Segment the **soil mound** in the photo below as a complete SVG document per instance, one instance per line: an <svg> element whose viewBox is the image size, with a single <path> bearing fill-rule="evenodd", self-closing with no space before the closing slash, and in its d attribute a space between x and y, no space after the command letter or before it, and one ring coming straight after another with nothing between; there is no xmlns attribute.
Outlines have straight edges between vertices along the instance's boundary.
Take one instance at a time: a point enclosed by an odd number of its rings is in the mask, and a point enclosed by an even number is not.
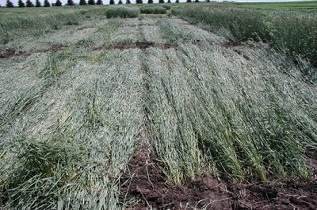
<svg viewBox="0 0 317 210"><path fill-rule="evenodd" d="M209 176L205 176L197 177L192 180L188 180L182 185L174 185L168 182L167 178L162 169L160 162L156 160L150 148L142 146L135 154L128 164L128 168L121 178L121 193L120 198L122 202L126 201L133 198L138 200L132 205L128 209L146 209L150 208L161 209L192 209L196 208L217 209L313 209L317 209L317 180L303 183L294 182L278 183L265 183L239 184L220 181Z"/></svg>

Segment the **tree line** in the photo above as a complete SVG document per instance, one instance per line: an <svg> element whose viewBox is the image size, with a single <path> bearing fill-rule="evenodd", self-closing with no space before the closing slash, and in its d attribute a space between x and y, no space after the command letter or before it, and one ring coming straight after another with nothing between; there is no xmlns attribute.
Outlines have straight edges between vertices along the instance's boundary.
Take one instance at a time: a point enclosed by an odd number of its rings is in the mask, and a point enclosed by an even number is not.
<svg viewBox="0 0 317 210"><path fill-rule="evenodd" d="M31 0L27 0L24 2L23 0L19 0L18 3L17 7L42 7L59 6L63 6L62 2L60 0L56 0L54 4L53 2L52 5L48 0L44 0L43 5L42 4L39 0L36 0L35 5ZM92 0L88 0L86 3L86 0L80 0L79 5L103 5L103 1L101 0L96 0L98 1ZM67 0L67 3L64 5L70 6L74 6L75 4L73 0ZM6 5L6 7L14 7L13 3L9 0L7 0Z"/></svg>
<svg viewBox="0 0 317 210"><path fill-rule="evenodd" d="M27 0L24 2L23 0L19 0L17 6L20 7L43 7L58 6L62 6L62 2L60 0L56 0L56 2L51 4L48 0L44 0L43 5L42 4L39 0L36 0L35 5L31 0ZM98 1L92 0L87 0L89 1L84 0L80 0L79 3L79 5L103 5L103 1L101 0L96 0ZM10 0L7 0L6 4L6 8L7 7L11 8L15 6L14 5ZM67 0L67 3L64 5L70 6L74 6L75 4L73 0ZM159 3L171 3L171 0L167 0L167 2L166 2L163 0L159 0ZM136 0L137 5L138 4L142 4L143 2L143 0ZM199 2L199 0L186 0L188 3L193 1L195 2ZM114 0L110 0L109 3L111 5L115 4L115 2ZM126 0L126 4L131 4L131 2L130 0ZM153 2L153 0L148 0L148 4L152 4ZM118 4L123 4L122 0L119 0ZM179 3L179 0L175 0L177 1L174 3ZM206 1L209 2L209 0Z"/></svg>

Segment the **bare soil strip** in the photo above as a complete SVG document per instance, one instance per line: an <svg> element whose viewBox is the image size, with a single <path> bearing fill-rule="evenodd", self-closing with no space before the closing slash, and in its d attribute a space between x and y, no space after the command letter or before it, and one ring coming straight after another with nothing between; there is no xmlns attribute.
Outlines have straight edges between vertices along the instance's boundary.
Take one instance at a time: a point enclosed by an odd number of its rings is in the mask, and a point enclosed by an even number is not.
<svg viewBox="0 0 317 210"><path fill-rule="evenodd" d="M167 182L167 178L162 170L162 167L149 148L142 147L133 157L129 163L127 172L121 177L121 199L137 198L138 202L131 206L132 209L144 209L148 207L163 209L171 208L178 209L188 207L192 208L195 207L209 207L219 209L229 209L231 204L230 202L231 198L226 190L226 186L218 181L210 177L200 177L194 180L190 180L184 185L180 186L172 185Z"/></svg>
<svg viewBox="0 0 317 210"><path fill-rule="evenodd" d="M167 178L163 172L161 164L149 148L142 146L135 154L128 165L128 169L121 178L121 200L126 201L127 199L138 198L137 202L128 208L135 209L145 209L150 207L160 209L191 209L195 208L218 209L265 209L269 208L278 209L287 209L291 208L300 209L314 209L317 205L317 183L313 181L305 183L296 183L292 182L286 183L270 183L266 184L260 183L245 184L225 183L209 176L205 176L197 177L191 180L187 180L184 184L179 186L168 183Z"/></svg>
<svg viewBox="0 0 317 210"><path fill-rule="evenodd" d="M146 49L151 47L154 48L165 49L174 48L178 47L175 45L167 43L159 43L143 41L137 41L139 42L131 43L115 43L109 46L94 47L91 49L95 51L102 50L110 50L117 49L121 50L130 49ZM42 50L24 51L13 49L15 48L0 49L0 58L7 58L23 56L29 56L34 53L38 53L55 52L60 51L64 49L69 46L59 44L55 44L50 46L50 48L44 49Z"/></svg>
<svg viewBox="0 0 317 210"><path fill-rule="evenodd" d="M143 50L151 47L154 48L165 49L174 48L178 47L176 45L165 43L158 43L146 41L136 41L138 42L130 43L115 43L109 46L100 47L94 48L94 50L98 50L107 49L105 50L117 49L121 50L128 49L141 49Z"/></svg>
<svg viewBox="0 0 317 210"><path fill-rule="evenodd" d="M12 48L2 49L0 49L0 58L8 58L22 56L29 56L34 53L38 53L55 52L60 51L66 48L67 47L66 45L58 44L54 44L49 47L50 48L40 50L26 51L17 50Z"/></svg>

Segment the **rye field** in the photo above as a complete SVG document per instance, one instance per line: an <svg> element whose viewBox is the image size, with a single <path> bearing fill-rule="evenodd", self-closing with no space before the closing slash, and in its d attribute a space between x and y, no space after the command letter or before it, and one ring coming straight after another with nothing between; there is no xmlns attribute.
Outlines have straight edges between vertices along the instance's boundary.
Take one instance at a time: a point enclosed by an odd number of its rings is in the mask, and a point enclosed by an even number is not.
<svg viewBox="0 0 317 210"><path fill-rule="evenodd" d="M317 2L298 3L244 4L207 2L201 3L130 4L113 5L11 8L0 7L0 209L317 209Z"/></svg>

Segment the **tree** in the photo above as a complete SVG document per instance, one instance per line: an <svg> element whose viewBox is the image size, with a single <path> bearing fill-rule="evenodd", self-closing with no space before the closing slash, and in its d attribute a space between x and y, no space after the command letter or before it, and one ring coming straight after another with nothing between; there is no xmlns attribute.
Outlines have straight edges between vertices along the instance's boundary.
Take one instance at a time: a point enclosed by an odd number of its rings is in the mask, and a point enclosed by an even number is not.
<svg viewBox="0 0 317 210"><path fill-rule="evenodd" d="M9 0L7 0L6 5L6 7L13 8L14 7L13 3Z"/></svg>
<svg viewBox="0 0 317 210"><path fill-rule="evenodd" d="M88 4L91 5L95 5L95 0L88 0Z"/></svg>
<svg viewBox="0 0 317 210"><path fill-rule="evenodd" d="M79 5L87 5L86 0L80 0Z"/></svg>
<svg viewBox="0 0 317 210"><path fill-rule="evenodd" d="M21 0L19 0L18 3L18 7L25 7L25 5L23 1Z"/></svg>
<svg viewBox="0 0 317 210"><path fill-rule="evenodd" d="M153 0L148 0L148 4L153 4Z"/></svg>
<svg viewBox="0 0 317 210"><path fill-rule="evenodd" d="M171 2L171 0L168 0L167 3L170 4Z"/></svg>
<svg viewBox="0 0 317 210"><path fill-rule="evenodd" d="M31 0L27 0L26 3L26 7L34 7L34 5Z"/></svg>
<svg viewBox="0 0 317 210"><path fill-rule="evenodd" d="M118 4L120 5L123 4L121 0L119 0Z"/></svg>
<svg viewBox="0 0 317 210"><path fill-rule="evenodd" d="M110 0L109 3L110 5L114 5L115 4L114 0Z"/></svg>
<svg viewBox="0 0 317 210"><path fill-rule="evenodd" d="M56 4L55 2L54 6L62 6L62 4L60 0L56 0Z"/></svg>
<svg viewBox="0 0 317 210"><path fill-rule="evenodd" d="M165 3L164 0L159 0L159 3L164 4Z"/></svg>
<svg viewBox="0 0 317 210"><path fill-rule="evenodd" d="M136 0L136 4L143 4L143 1L141 0Z"/></svg>
<svg viewBox="0 0 317 210"><path fill-rule="evenodd" d="M126 4L131 4L130 0L126 0Z"/></svg>
<svg viewBox="0 0 317 210"><path fill-rule="evenodd" d="M97 0L96 5L103 5L103 1L101 0Z"/></svg>
<svg viewBox="0 0 317 210"><path fill-rule="evenodd" d="M175 3L179 3L179 0L176 0Z"/></svg>
<svg viewBox="0 0 317 210"><path fill-rule="evenodd" d="M37 7L41 7L42 6L40 1L38 0L36 0L36 2L35 6Z"/></svg>
<svg viewBox="0 0 317 210"><path fill-rule="evenodd" d="M195 3L199 3L199 0L195 0Z"/></svg>
<svg viewBox="0 0 317 210"><path fill-rule="evenodd" d="M48 0L44 0L44 7L50 7L51 6Z"/></svg>
<svg viewBox="0 0 317 210"><path fill-rule="evenodd" d="M73 1L74 0L67 0L67 1L66 5L70 6L74 6L75 5Z"/></svg>
<svg viewBox="0 0 317 210"><path fill-rule="evenodd" d="M187 3L191 3L191 0L187 0Z"/></svg>

